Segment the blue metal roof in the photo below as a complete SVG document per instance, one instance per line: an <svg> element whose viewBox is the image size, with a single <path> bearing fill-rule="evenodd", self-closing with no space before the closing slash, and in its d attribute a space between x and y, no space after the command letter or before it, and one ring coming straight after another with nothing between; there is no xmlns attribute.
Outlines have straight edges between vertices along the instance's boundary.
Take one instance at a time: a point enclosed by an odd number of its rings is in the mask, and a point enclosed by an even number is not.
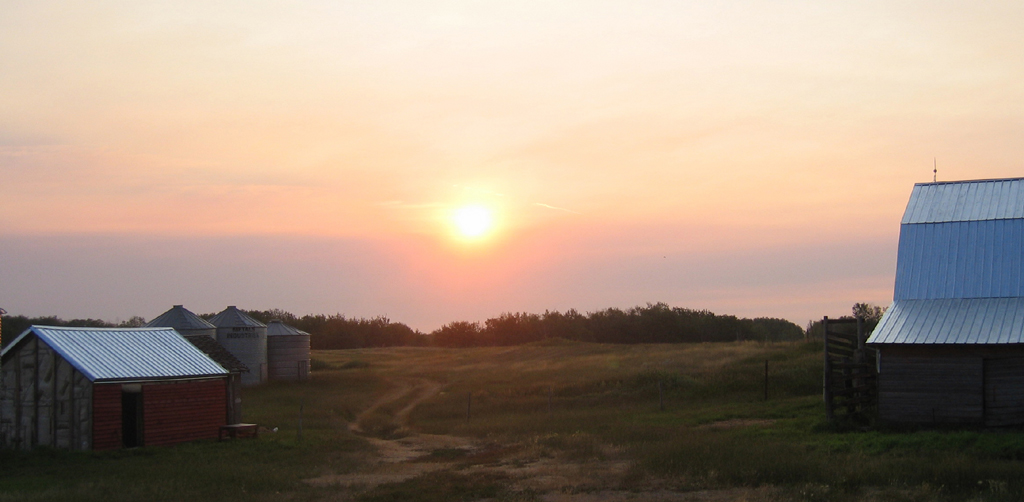
<svg viewBox="0 0 1024 502"><path fill-rule="evenodd" d="M867 342L878 344L993 344L1024 343L1024 178L917 184L914 188L901 224L894 301Z"/></svg>
<svg viewBox="0 0 1024 502"><path fill-rule="evenodd" d="M890 306L866 343L872 344L1001 344L1024 343L1024 298L976 298L964 299L897 300Z"/></svg>
<svg viewBox="0 0 1024 502"><path fill-rule="evenodd" d="M916 184L914 188L901 224L934 223L962 221L975 221L1024 218L1024 178L983 180Z"/></svg>
<svg viewBox="0 0 1024 502"><path fill-rule="evenodd" d="M1024 297L1024 219L995 220L901 225L894 296L894 300L911 299Z"/></svg>
<svg viewBox="0 0 1024 502"><path fill-rule="evenodd" d="M228 375L227 371L171 328L84 328L31 326L1 352L3 357L29 335L36 335L91 381L124 381L169 378L181 378Z"/></svg>

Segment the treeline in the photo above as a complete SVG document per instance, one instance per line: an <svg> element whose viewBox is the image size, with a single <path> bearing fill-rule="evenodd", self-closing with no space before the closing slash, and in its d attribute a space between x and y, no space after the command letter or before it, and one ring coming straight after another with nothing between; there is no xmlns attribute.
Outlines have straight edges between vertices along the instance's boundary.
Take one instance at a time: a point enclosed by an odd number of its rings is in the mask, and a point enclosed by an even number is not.
<svg viewBox="0 0 1024 502"><path fill-rule="evenodd" d="M28 317L21 315L3 315L2 320L2 332L0 332L0 342L5 346L32 325L79 327L138 327L144 325L147 320L138 316L133 316L129 320L118 323L113 323L98 319L87 318L83 319L74 319L66 321L56 316Z"/></svg>
<svg viewBox="0 0 1024 502"><path fill-rule="evenodd" d="M393 322L385 316L379 316L371 319L357 318L348 318L341 314L331 315L311 314L300 317L289 312L278 309L268 310L242 310L247 314L265 324L273 320L277 320L311 334L311 349L323 350L402 346L423 346L430 345L429 337L401 323ZM201 314L206 320L217 314Z"/></svg>
<svg viewBox="0 0 1024 502"><path fill-rule="evenodd" d="M784 319L766 318L747 319L729 315L717 315L709 311L670 307L662 302L624 310L613 308L583 314L575 310L547 312L542 314L522 313L506 313L481 323L460 321L447 324L427 335L383 316L369 319L347 317L341 314L332 315L314 314L299 316L279 309L243 311L263 323L278 320L311 334L312 349L343 349L402 346L472 347L517 345L553 339L622 344L647 343L692 343L754 340L766 342L796 340L804 338L804 329ZM56 317L27 318L23 316L3 316L3 342L8 342L32 324L67 326L112 327L116 324L93 319L77 319L64 321ZM115 326L139 326L145 323L145 319L135 317ZM208 319L217 314L209 313L200 316Z"/></svg>
<svg viewBox="0 0 1024 502"><path fill-rule="evenodd" d="M263 323L278 320L311 334L311 349L343 349L400 346L430 346L430 337L415 330L402 323L392 322L384 316L368 319L347 318L343 315L307 315L300 317L279 309L265 310L242 310ZM3 346L12 341L26 329L33 325L80 327L141 327L147 322L144 318L135 316L127 321L115 323L93 318L65 320L55 316L28 317L20 315L4 315L2 319L2 332L0 338ZM206 320L214 317L216 313L200 314Z"/></svg>
<svg viewBox="0 0 1024 502"><path fill-rule="evenodd" d="M717 315L708 311L670 307L662 302L625 310L612 308L586 314L573 310L540 314L522 313L507 313L480 323L460 321L450 323L426 335L385 317L369 319L346 318L342 315L308 315L300 317L278 309L244 312L264 323L277 319L311 334L311 344L313 349L340 349L370 347L412 346L467 347L518 345L556 338L579 341L622 344L639 343L690 343L752 340L761 341L797 340L804 337L804 330L788 320L769 318L744 319L728 315Z"/></svg>
<svg viewBox="0 0 1024 502"><path fill-rule="evenodd" d="M786 320L770 318L743 319L728 315L717 315L709 311L670 307L662 302L624 310L612 308L586 314L573 310L540 314L508 313L481 323L457 322L449 323L429 335L432 345L447 347L493 346L517 345L555 338L589 342L625 344L640 343L691 343L753 340L760 341L781 341L802 339L805 333L799 326Z"/></svg>

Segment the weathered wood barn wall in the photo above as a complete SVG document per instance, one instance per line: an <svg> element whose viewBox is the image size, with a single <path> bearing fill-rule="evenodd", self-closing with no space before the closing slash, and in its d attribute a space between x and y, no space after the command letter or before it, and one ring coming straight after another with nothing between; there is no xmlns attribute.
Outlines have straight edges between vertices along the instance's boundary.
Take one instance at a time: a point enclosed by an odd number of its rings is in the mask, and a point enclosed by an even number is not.
<svg viewBox="0 0 1024 502"><path fill-rule="evenodd" d="M867 342L878 350L878 418L887 422L925 424L966 424L1000 426L1024 424L1024 179L1008 179L916 184L901 223L894 301Z"/></svg>
<svg viewBox="0 0 1024 502"><path fill-rule="evenodd" d="M2 381L0 388L0 440L5 447L30 448L39 445L51 445L58 448L83 450L90 449L92 443L93 385L85 376L52 350L48 345L34 338L25 341L15 350L4 352L0 370Z"/></svg>
<svg viewBox="0 0 1024 502"><path fill-rule="evenodd" d="M159 445L217 437L219 427L226 423L226 384L228 372L171 329L144 329L73 328L33 326L5 348L0 357L0 447L29 449L39 446L79 450L120 448L126 446Z"/></svg>

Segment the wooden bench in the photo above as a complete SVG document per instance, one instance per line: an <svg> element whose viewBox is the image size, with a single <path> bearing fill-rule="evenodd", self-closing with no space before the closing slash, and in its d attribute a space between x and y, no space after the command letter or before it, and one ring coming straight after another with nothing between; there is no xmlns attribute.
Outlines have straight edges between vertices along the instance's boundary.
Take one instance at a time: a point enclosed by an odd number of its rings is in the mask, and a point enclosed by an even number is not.
<svg viewBox="0 0 1024 502"><path fill-rule="evenodd" d="M258 424L240 423L238 424L222 425L219 429L219 435L218 440L222 441L226 438L232 439L241 438L258 438Z"/></svg>

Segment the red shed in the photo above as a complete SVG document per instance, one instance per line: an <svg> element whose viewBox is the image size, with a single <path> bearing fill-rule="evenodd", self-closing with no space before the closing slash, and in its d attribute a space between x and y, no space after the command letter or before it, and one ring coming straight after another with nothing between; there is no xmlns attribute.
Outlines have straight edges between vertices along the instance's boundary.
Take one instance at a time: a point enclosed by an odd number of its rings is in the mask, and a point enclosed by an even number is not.
<svg viewBox="0 0 1024 502"><path fill-rule="evenodd" d="M226 423L226 399L228 372L171 328L77 328L32 326L5 348L0 356L0 447L28 449L38 446L81 450L160 445L217 437L220 426Z"/></svg>

